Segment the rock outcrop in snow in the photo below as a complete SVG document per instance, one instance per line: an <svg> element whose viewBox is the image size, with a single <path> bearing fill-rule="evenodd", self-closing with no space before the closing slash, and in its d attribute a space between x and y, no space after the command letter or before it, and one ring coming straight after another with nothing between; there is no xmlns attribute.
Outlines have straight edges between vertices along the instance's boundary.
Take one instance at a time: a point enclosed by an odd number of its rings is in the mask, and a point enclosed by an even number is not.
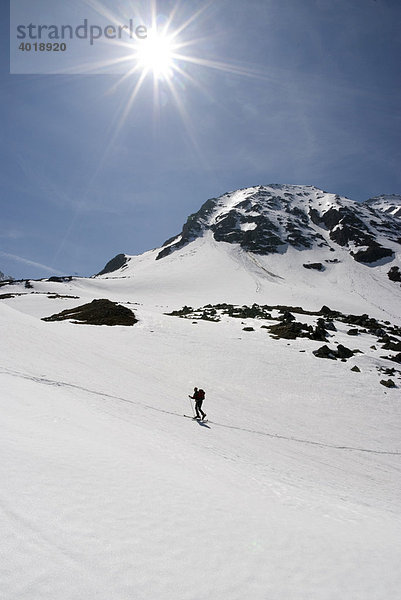
<svg viewBox="0 0 401 600"><path fill-rule="evenodd" d="M115 271L123 268L128 264L129 259L124 253L120 253L108 262L105 266L97 275L104 275Z"/></svg>
<svg viewBox="0 0 401 600"><path fill-rule="evenodd" d="M118 304L107 299L95 299L91 302L71 309L65 310L57 314L47 317L41 319L48 322L57 321L69 320L77 324L101 325L114 326L131 326L135 324L137 320L133 312L125 306Z"/></svg>

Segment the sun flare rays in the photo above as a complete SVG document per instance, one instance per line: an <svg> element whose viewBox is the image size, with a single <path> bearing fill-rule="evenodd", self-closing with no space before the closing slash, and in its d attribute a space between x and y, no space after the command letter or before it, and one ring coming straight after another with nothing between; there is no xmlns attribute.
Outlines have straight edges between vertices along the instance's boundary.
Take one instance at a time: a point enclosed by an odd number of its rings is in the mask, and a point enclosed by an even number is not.
<svg viewBox="0 0 401 600"><path fill-rule="evenodd" d="M137 22L148 23L146 39L120 41L116 42L120 49L118 57L105 57L105 67L116 66L120 75L108 92L113 93L124 85L127 97L114 118L113 134L108 144L109 150L132 113L133 107L142 92L149 92L149 85L144 85L150 80L153 87L150 100L152 104L155 124L161 119L164 106L173 106L181 120L193 149L198 153L200 148L196 142L190 116L194 95L191 91L209 98L213 95L209 85L213 80L212 71L223 74L259 78L265 78L265 74L252 67L241 65L231 61L225 61L216 51L213 37L209 30L213 1L205 2L198 10L190 11L187 5L177 0L168 15L159 14L156 0L150 0L150 14L136 14ZM86 0L93 5L100 6L99 0ZM119 21L116 14L112 20L116 25ZM110 12L106 16L111 19Z"/></svg>

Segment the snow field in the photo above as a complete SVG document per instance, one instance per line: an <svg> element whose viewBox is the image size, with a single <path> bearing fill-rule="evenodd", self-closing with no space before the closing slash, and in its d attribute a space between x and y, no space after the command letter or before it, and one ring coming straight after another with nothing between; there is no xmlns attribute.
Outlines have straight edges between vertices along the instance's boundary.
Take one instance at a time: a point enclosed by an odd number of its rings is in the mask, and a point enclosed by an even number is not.
<svg viewBox="0 0 401 600"><path fill-rule="evenodd" d="M399 505L401 459L399 394L379 386L374 360L360 355L345 363L316 359L310 352L320 344L304 340L272 340L263 329L245 333L239 320L194 323L162 314L168 307L132 306L141 321L132 328L112 328L41 322L38 318L89 300L111 282L80 281L80 301L50 300L41 295L13 299L0 305L0 329L4 343L0 371L3 433L0 439L3 549L0 592L6 600L144 599L215 600L240 598L306 600L388 600L397 596L401 580L399 565L401 545ZM181 416L191 410L187 396L197 384L207 391L204 407L211 421L203 426ZM335 340L352 347L361 343L339 331ZM362 375L349 372L354 361L363 369Z"/></svg>

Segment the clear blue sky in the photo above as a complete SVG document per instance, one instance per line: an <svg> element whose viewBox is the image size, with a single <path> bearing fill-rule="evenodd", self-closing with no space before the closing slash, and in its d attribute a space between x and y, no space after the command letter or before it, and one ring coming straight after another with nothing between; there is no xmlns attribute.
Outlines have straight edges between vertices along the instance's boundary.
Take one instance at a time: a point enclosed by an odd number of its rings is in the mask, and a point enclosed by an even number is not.
<svg viewBox="0 0 401 600"><path fill-rule="evenodd" d="M171 82L160 81L161 107L155 115L152 77L147 77L120 128L117 128L139 74L129 76L116 87L119 75L9 75L9 13L4 1L1 8L1 183L0 270L16 277L40 277L55 273L89 275L98 271L117 253L137 254L159 245L179 231L187 216L209 198L237 188L268 183L310 184L360 201L380 193L401 193L401 2L397 0L214 0L209 6L202 0L183 0L172 24L178 26L200 7L207 7L186 29L181 36L190 43L187 53L203 60L230 64L235 72L189 63L181 64L187 76L176 74ZM158 11L168 16L176 2L158 1ZM110 6L135 5L134 0L102 1ZM174 97L174 92L188 119L183 119Z"/></svg>

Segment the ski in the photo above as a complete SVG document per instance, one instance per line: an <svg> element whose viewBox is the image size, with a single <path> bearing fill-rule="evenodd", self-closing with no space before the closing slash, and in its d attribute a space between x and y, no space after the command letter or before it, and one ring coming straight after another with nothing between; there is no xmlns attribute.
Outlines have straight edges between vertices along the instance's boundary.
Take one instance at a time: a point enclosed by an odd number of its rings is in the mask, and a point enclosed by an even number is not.
<svg viewBox="0 0 401 600"><path fill-rule="evenodd" d="M188 415L184 414L183 416L192 420L197 421L201 423L205 423L209 420L205 418L205 419L202 420L202 419Z"/></svg>

